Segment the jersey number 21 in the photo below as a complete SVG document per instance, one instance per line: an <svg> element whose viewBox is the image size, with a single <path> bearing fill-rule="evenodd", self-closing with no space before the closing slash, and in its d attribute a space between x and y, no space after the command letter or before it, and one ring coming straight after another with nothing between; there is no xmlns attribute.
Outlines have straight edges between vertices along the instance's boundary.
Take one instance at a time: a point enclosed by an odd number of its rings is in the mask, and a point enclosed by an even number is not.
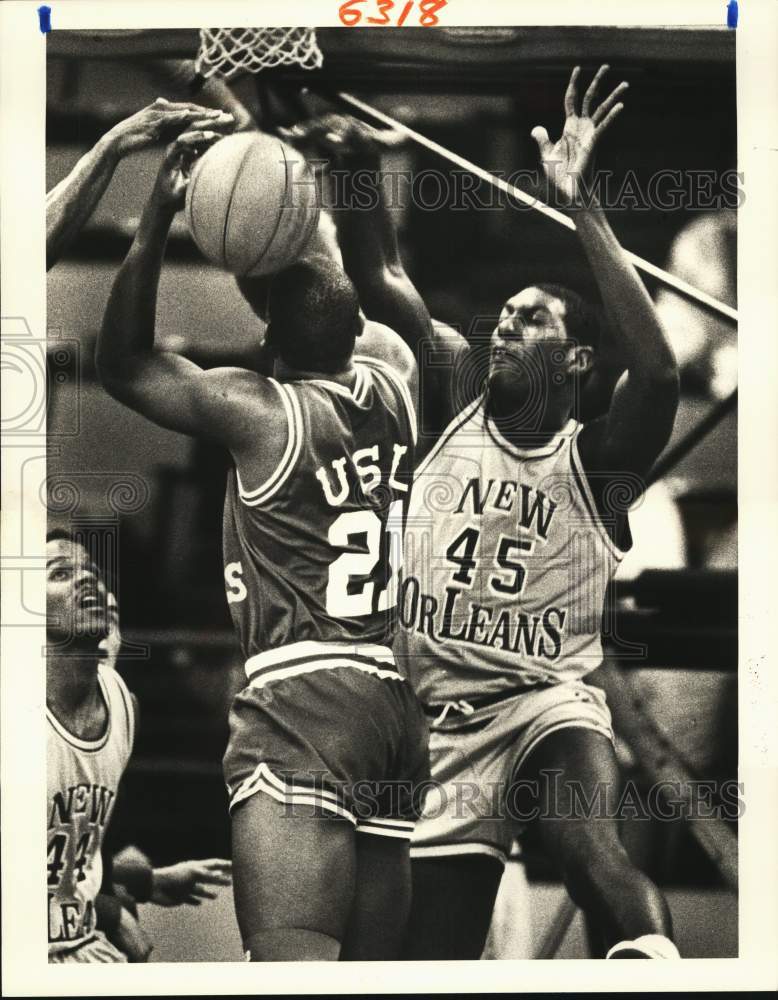
<svg viewBox="0 0 778 1000"><path fill-rule="evenodd" d="M349 584L354 577L371 577L380 558L383 524L374 511L367 509L342 513L331 525L328 535L329 545L341 549L351 544L355 536L365 536L367 552L344 552L330 564L326 596L326 614L339 618L369 615L374 609L374 597L375 583L368 578L356 592L349 593ZM402 542L403 500L395 500L389 506L386 527L391 575L385 587L380 593L375 610L382 613L396 605L399 576L402 565Z"/></svg>

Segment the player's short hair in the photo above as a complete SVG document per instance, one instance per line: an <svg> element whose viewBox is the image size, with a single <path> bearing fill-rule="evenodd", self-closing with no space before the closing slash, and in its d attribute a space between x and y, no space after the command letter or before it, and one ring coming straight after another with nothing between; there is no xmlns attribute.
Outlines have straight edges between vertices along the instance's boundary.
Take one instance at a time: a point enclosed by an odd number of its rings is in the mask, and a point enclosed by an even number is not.
<svg viewBox="0 0 778 1000"><path fill-rule="evenodd" d="M64 528L58 527L59 528L48 529L46 536L46 543L60 540L83 546L83 542L77 540L72 532Z"/></svg>
<svg viewBox="0 0 778 1000"><path fill-rule="evenodd" d="M90 551L90 548L85 540L78 537L76 533L64 527L57 527L47 530L46 539L46 544L52 541L65 541L84 550L89 558L97 568L101 578L108 587L108 575L103 561Z"/></svg>
<svg viewBox="0 0 778 1000"><path fill-rule="evenodd" d="M564 286L552 283L544 283L533 286L565 303L565 323L568 335L580 345L591 346L595 351L599 349L600 343L601 320L596 309L580 295L576 292Z"/></svg>
<svg viewBox="0 0 778 1000"><path fill-rule="evenodd" d="M269 289L269 333L271 345L284 362L294 368L332 374L341 370L352 355L356 338L361 331L359 299L354 285L342 269L329 259L318 258L314 261L299 262L275 275Z"/></svg>

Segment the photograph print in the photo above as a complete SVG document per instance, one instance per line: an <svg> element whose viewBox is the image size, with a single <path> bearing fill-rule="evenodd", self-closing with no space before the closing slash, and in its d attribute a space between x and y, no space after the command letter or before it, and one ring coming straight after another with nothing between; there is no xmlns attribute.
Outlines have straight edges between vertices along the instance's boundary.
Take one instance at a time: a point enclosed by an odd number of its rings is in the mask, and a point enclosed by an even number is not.
<svg viewBox="0 0 778 1000"><path fill-rule="evenodd" d="M343 3L338 27L51 31L46 42L47 477L46 636L48 962L58 963L737 958L738 954L738 821L745 807L738 779L737 488L737 213L745 198L737 158L735 32L721 27L446 27L442 3L422 3L394 30L347 30L377 5Z"/></svg>

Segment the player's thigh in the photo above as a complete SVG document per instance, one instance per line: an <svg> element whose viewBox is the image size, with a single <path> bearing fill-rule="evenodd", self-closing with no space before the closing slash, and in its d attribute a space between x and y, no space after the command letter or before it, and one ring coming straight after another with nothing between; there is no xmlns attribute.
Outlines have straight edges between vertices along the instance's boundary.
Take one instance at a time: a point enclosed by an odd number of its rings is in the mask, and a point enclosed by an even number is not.
<svg viewBox="0 0 778 1000"><path fill-rule="evenodd" d="M355 834L351 823L340 818L310 815L297 806L293 815L289 806L259 792L240 803L232 813L233 890L239 926L245 941L262 930L288 927L305 928L342 940L353 899L355 874Z"/></svg>
<svg viewBox="0 0 778 1000"><path fill-rule="evenodd" d="M495 858L480 853L454 856L412 860L412 900L402 957L407 960L464 959L478 959L483 951L503 870L502 864Z"/></svg>
<svg viewBox="0 0 778 1000"><path fill-rule="evenodd" d="M411 900L411 881L409 840L370 834L356 834L356 882L351 913L341 953L341 960L391 960L399 957Z"/></svg>
<svg viewBox="0 0 778 1000"><path fill-rule="evenodd" d="M590 840L604 848L618 842L618 829L614 814L621 786L621 775L613 744L603 733L585 727L571 726L551 733L539 742L522 765L517 778L532 790L537 817L535 824L544 846L567 856L578 851L588 851Z"/></svg>

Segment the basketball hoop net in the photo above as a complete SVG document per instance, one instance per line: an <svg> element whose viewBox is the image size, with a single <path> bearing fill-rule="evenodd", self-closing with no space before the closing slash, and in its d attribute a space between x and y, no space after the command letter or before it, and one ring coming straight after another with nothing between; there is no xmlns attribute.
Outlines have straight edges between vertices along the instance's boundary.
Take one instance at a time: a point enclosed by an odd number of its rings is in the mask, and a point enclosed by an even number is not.
<svg viewBox="0 0 778 1000"><path fill-rule="evenodd" d="M263 28L200 29L200 47L196 58L195 69L200 76L206 79L217 72L228 80L239 73L256 73L272 67L297 64L305 69L315 69L322 65L323 57L316 40L315 29L310 27L268 27Z"/></svg>

